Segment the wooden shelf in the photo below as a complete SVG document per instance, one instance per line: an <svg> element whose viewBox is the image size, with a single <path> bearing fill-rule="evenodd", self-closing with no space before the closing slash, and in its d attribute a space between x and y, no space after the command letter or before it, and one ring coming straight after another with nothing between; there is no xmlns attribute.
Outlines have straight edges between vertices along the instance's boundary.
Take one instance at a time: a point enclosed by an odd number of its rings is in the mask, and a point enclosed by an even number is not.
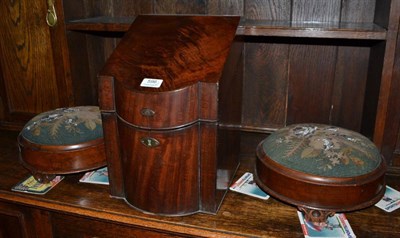
<svg viewBox="0 0 400 238"><path fill-rule="evenodd" d="M15 141L19 132L0 131L0 189L0 208L9 212L13 208L16 214L30 211L26 208L32 208L40 210L35 216L28 214L23 215L28 224L35 224L41 232L47 227L56 238L60 231L71 232L68 237L98 236L100 232L103 237L117 236L122 237L133 237L131 230L139 229L143 232L153 231L168 237L172 236L211 237L304 237L301 228L296 212L296 208L279 201L271 197L266 201L230 191L229 190L218 213L214 215L201 213L188 216L174 217L149 215L132 208L122 200L110 197L108 186L83 183L78 182L83 174L66 175L64 180L45 195L35 195L10 191L11 187L27 177L28 171L17 161L18 151ZM345 213L353 230L358 237L370 237L373 233L375 237L398 237L400 233L400 209L391 213L387 213L374 206L358 211ZM247 171L252 171L254 160L253 155L242 157L241 165L237 174L237 178ZM400 190L400 181L398 176L388 177L386 182L396 190ZM78 220L73 227L69 224ZM151 237L142 234L140 237ZM42 235L38 237L52 237Z"/></svg>
<svg viewBox="0 0 400 238"><path fill-rule="evenodd" d="M333 38L348 39L371 40L386 40L386 29L372 23L358 23L312 22L301 22L279 21L249 20L246 20L241 22L237 32L238 35L255 36L265 36L288 37L297 37L320 38Z"/></svg>
<svg viewBox="0 0 400 238"><path fill-rule="evenodd" d="M95 31L112 32L126 32L129 28L132 22L134 21L135 17L112 17L103 16L99 17L91 18L84 19L74 20L67 22L66 27L67 30L76 31L92 31L97 32Z"/></svg>
<svg viewBox="0 0 400 238"><path fill-rule="evenodd" d="M348 39L371 40L386 40L386 29L372 23L350 23L328 22L302 22L280 21L254 20L248 20L246 19L241 21L237 31L237 35L254 36L294 37L309 38L333 38ZM67 24L67 30L78 31L94 31L117 32L126 32L136 17L111 17L103 16L101 17L90 18L70 21Z"/></svg>

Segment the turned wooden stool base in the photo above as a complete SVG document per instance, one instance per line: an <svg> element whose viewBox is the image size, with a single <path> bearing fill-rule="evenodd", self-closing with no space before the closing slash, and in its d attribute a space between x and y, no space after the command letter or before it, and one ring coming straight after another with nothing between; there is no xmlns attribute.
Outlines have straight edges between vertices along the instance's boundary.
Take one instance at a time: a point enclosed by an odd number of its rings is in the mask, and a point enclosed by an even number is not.
<svg viewBox="0 0 400 238"><path fill-rule="evenodd" d="M37 181L42 182L49 182L57 175L81 172L91 170L105 166L106 162L104 144L102 133L102 123L99 108L92 106L81 106L83 107L62 108L47 112L41 113L28 122L18 136L19 154L19 158L22 165L30 171Z"/></svg>
<svg viewBox="0 0 400 238"><path fill-rule="evenodd" d="M328 217L333 215L337 212L343 212L357 210L371 206L381 199L385 191L385 178L386 164L376 147L368 139L357 133L341 128L317 124L298 124L281 129L272 134L258 145L254 176L256 182L262 189L275 198L296 206L304 213L306 220L316 223L324 223Z"/></svg>

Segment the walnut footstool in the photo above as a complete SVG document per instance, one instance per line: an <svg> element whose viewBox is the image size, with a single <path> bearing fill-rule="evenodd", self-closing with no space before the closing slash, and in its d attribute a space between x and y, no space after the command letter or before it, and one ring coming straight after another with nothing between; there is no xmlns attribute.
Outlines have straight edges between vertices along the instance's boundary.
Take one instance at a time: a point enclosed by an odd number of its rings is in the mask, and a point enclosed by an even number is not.
<svg viewBox="0 0 400 238"><path fill-rule="evenodd" d="M295 124L278 130L270 135L257 146L257 158L255 166L255 180L260 187L272 196L280 200L298 207L304 213L307 220L316 223L325 222L328 217L333 215L337 212L351 211L365 208L374 204L381 199L385 191L385 178L386 164L375 145L367 138L356 132L333 126L318 124Z"/></svg>
<svg viewBox="0 0 400 238"><path fill-rule="evenodd" d="M99 108L95 106L81 106L79 107L61 108L39 114L33 118L27 123L18 136L19 156L20 161L31 173L39 182L47 182L52 179L57 175L81 172L95 169L106 165L106 161L104 149L102 122Z"/></svg>

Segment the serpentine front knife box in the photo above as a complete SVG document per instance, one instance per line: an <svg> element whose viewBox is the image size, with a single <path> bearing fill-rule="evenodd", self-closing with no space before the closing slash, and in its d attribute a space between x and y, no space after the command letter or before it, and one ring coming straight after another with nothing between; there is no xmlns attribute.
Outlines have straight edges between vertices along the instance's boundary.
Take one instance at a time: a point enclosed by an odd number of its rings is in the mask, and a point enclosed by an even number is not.
<svg viewBox="0 0 400 238"><path fill-rule="evenodd" d="M185 215L199 212L216 213L239 164L238 158L240 143L238 131L233 129L241 121L242 63L242 43L234 37L240 17L210 16L170 16L140 15L135 20L106 63L99 75L99 101L103 123L104 136L110 183L110 192L112 196L125 199L128 204L146 213L165 215Z"/></svg>

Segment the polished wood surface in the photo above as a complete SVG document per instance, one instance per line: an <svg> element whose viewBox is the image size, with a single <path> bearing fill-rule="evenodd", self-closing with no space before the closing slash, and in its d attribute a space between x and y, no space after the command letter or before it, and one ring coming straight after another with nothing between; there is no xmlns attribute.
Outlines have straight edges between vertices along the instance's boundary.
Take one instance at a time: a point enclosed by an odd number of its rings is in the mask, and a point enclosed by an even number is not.
<svg viewBox="0 0 400 238"><path fill-rule="evenodd" d="M173 14L196 15L233 15L242 16L236 34L243 38L245 46L245 62L240 66L243 71L242 130L251 131L270 132L288 124L307 121L326 122L357 131L373 139L382 152L388 162L390 173L399 173L400 164L399 113L400 103L398 99L399 57L399 30L400 0L330 0L318 1L296 0L291 1L271 0L210 0L188 1L184 0L148 1L139 0L131 1L124 0L102 1L91 0L83 1L55 0L59 20L57 26L49 30L53 52L45 55L36 55L36 50L49 48L49 44L40 44L32 40L33 47L27 48L27 43L18 47L19 42L27 42L28 31L33 40L40 32L47 35L47 30L43 30L44 21L30 21L26 19L40 19L46 11L46 3L22 0L15 3L15 8L3 6L1 24L7 44L2 45L2 62L16 62L16 58L23 60L25 56L44 62L49 61L50 69L36 63L37 75L44 76L39 79L13 80L24 74L15 64L2 63L0 78L0 127L16 129L44 104L53 105L55 100L46 100L57 91L56 100L82 105L86 104L93 105L97 104L98 73L136 17L141 14L169 15ZM50 77L53 65L55 69L57 89L53 88L55 82L47 83L42 89L48 89L43 94L30 95L29 90L35 91L38 85ZM25 32L27 22L41 25ZM12 11L20 6L33 11ZM35 103L23 101L27 97L35 98ZM48 36L37 42L49 42ZM26 95L18 96L20 87ZM28 54L29 50L38 57L32 57ZM22 19L15 25L13 19Z"/></svg>
<svg viewBox="0 0 400 238"><path fill-rule="evenodd" d="M240 140L237 132L226 133L222 127L227 124L239 127L241 119L241 108L243 45L240 40L235 41L235 34L240 17L194 16L168 16L144 15L137 17L132 25L106 63L99 75L100 87L100 107L104 120L109 121L103 124L105 141L109 164L120 164L116 167L111 166L109 170L111 195L125 199L132 206L150 213L168 215L186 215L198 212L216 213L227 189L226 184L231 181L238 165ZM163 80L159 87L141 86L145 78ZM119 151L119 158L111 151Z"/></svg>
<svg viewBox="0 0 400 238"><path fill-rule="evenodd" d="M196 124L180 129L172 130L154 131L138 130L120 122L118 131L121 143L121 155L123 166L122 174L123 174L125 197L128 202L139 209L156 214L179 215L183 215L193 213L200 210L199 204L201 203L199 191L201 184L199 177L199 162L198 149L200 146L200 142L198 138L200 127ZM156 146L148 146L142 143L148 143L142 139L151 139L156 140L160 144Z"/></svg>
<svg viewBox="0 0 400 238"><path fill-rule="evenodd" d="M20 153L19 158L20 162L32 173L38 181L50 181L57 174L67 174L87 171L106 166L106 161L104 143L103 138L96 139L79 144L71 145L42 145L31 142L20 134L18 137L18 144Z"/></svg>
<svg viewBox="0 0 400 238"><path fill-rule="evenodd" d="M357 210L373 205L381 199L385 191L385 179L386 165L384 160L372 171L366 174L353 177L337 177L321 176L303 172L289 168L275 161L266 155L262 147L257 147L257 156L254 175L259 186L272 195L284 201L297 206L311 208L317 210L325 210L337 212L343 212Z"/></svg>
<svg viewBox="0 0 400 238"><path fill-rule="evenodd" d="M64 24L58 24L56 27L52 28L47 25L45 20L47 9L46 1L30 1L23 0L15 2L6 1L0 7L0 14L3 18L0 22L1 35L0 50L1 54L0 61L0 97L1 95L0 106L0 126L10 128L14 128L23 125L36 114L59 107L73 105L73 97L72 86L69 68L69 59L65 51L67 46L65 37ZM61 12L59 12L59 21L63 19Z"/></svg>
<svg viewBox="0 0 400 238"><path fill-rule="evenodd" d="M102 237L144 235L148 237L172 236L197 237L304 237L297 216L295 208L272 198L266 201L229 191L226 196L219 211L216 215L206 214L198 214L182 217L165 217L144 214L130 207L122 200L111 198L107 186L79 183L78 181L82 174L72 175L67 175L63 181L45 195L31 195L22 193L12 192L11 188L29 174L18 161L18 151L16 143L17 133L4 131L0 131L0 194L0 217L11 216L17 218L19 213L25 220L20 221L28 235L44 237L58 236L63 237L101 236ZM400 236L400 209L391 213L387 213L374 206L360 211L345 213L357 237L395 237ZM250 154L243 157L240 169L237 175L241 175L246 171L251 171L255 157ZM400 190L399 177L387 177L388 184L394 188ZM3 229L3 222L0 226Z"/></svg>
<svg viewBox="0 0 400 238"><path fill-rule="evenodd" d="M217 83L220 79L227 58L231 48L232 40L235 36L237 26L240 18L236 16L227 17L219 16L172 16L142 15L137 17L102 69L99 74L113 76L117 82L115 90L126 90L144 92L169 92L180 89L198 82L211 83ZM144 78L160 79L164 80L160 87L145 87L139 86Z"/></svg>
<svg viewBox="0 0 400 238"><path fill-rule="evenodd" d="M200 95L198 94L202 91L197 83L180 89L162 93L147 93L141 90L134 90L124 89L125 85L118 82L116 82L114 95L115 93L116 112L123 120L132 125L137 127L151 129L159 128L160 129L176 128L192 124L199 119L199 106L203 104L198 100ZM216 118L201 118L207 120L216 120Z"/></svg>

